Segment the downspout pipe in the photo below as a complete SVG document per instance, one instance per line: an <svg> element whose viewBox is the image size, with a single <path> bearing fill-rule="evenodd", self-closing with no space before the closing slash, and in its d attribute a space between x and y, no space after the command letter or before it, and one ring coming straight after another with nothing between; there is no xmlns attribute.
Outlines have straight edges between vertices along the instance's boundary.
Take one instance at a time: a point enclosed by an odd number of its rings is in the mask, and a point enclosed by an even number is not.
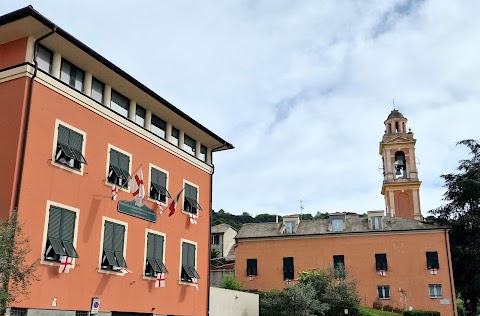
<svg viewBox="0 0 480 316"><path fill-rule="evenodd" d="M210 256L211 252L211 231L213 220L212 209L210 206L210 220L209 231L208 254L208 267L207 284L208 288L207 297L207 315L210 315L210 278L211 260ZM213 164L213 152L228 145L228 143L225 143L220 146L212 149L211 151L211 155L212 171L210 178L210 199L209 203L211 207L212 206L213 196L213 174L214 176L215 167Z"/></svg>
<svg viewBox="0 0 480 316"><path fill-rule="evenodd" d="M22 182L24 166L25 157L26 143L28 135L28 131L30 115L32 97L34 80L37 74L38 68L37 56L38 46L39 42L55 33L57 29L57 25L54 25L53 29L48 33L36 39L34 43L34 51L33 55L34 71L32 77L30 78L25 111L24 118L24 128L21 136L20 137L21 140L20 163L16 176L17 180L17 184L14 195L14 210L18 210L20 197L20 193Z"/></svg>
<svg viewBox="0 0 480 316"><path fill-rule="evenodd" d="M451 294L452 303L453 315L457 315L456 305L456 301L454 295L454 288L453 279L451 275L451 269L450 265L451 259L451 255L450 251L449 242L448 229L446 228L444 232L445 237L445 241L447 257L448 268Z"/></svg>

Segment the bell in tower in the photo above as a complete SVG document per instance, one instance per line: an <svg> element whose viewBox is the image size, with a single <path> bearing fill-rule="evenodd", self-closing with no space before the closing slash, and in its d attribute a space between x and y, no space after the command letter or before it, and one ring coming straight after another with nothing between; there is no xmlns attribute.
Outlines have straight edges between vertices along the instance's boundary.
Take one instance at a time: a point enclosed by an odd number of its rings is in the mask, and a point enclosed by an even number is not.
<svg viewBox="0 0 480 316"><path fill-rule="evenodd" d="M422 220L420 208L419 191L420 183L418 176L415 153L415 147L416 141L413 134L409 129L407 133L407 119L404 115L394 108L385 121L385 132L382 139L379 152L382 157L383 165L383 176L382 193L385 198L385 202L387 210L387 215L411 219Z"/></svg>

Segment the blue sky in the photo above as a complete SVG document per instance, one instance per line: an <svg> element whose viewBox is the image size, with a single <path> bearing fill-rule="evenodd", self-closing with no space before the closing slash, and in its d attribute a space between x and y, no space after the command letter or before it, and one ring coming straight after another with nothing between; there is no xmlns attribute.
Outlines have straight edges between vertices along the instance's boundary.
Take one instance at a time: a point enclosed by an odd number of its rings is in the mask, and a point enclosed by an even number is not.
<svg viewBox="0 0 480 316"><path fill-rule="evenodd" d="M236 149L215 154L213 208L239 214L245 211L254 214L267 212L285 215L299 212L299 200L304 200L305 213L344 211L359 212L385 208L381 191L382 176L378 170L381 159L377 149L384 130L383 123L391 110L393 97L397 108L407 117L417 140L422 213L427 216L430 209L440 206L443 191L440 174L454 171L459 159L466 157L466 150L454 146L457 141L468 138L479 139L478 118L480 114L480 43L478 39L480 2L436 1L235 1L211 2L187 1L49 1L1 1L0 15L31 4L38 11L216 133L235 145Z"/></svg>

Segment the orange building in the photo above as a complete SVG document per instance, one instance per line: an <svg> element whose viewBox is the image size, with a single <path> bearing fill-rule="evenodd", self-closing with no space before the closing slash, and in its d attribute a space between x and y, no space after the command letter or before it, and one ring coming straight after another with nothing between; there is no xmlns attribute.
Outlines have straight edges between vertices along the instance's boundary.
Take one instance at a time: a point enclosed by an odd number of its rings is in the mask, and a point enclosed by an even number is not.
<svg viewBox="0 0 480 316"><path fill-rule="evenodd" d="M334 213L324 220L301 220L298 215L284 217L282 223L261 223L245 224L236 235L236 275L246 289L265 291L284 288L291 282L296 282L299 272L315 268L327 268L342 263L349 276L356 280L363 306L372 306L375 301L402 309L440 310L442 316L457 315L450 252L448 228L422 222L419 198L420 183L415 162L415 140L412 133L405 128L407 120L398 110L393 110L385 122L386 130L380 145L380 151L384 164L384 179L381 193L385 195L386 211L369 211L366 216L349 213Z"/></svg>
<svg viewBox="0 0 480 316"><path fill-rule="evenodd" d="M26 262L38 262L36 274L39 280L32 283L29 296L12 304L10 314L46 315L89 315L93 301L99 302L98 312L102 315L121 315L137 313L141 315L208 315L210 237L210 213L212 196L213 152L234 147L30 7L0 17L0 92L4 116L0 116L3 153L1 159L0 218L5 221L16 208L31 249ZM144 199L135 200L130 192L142 179L143 172ZM167 207L181 191L176 213L169 217Z"/></svg>

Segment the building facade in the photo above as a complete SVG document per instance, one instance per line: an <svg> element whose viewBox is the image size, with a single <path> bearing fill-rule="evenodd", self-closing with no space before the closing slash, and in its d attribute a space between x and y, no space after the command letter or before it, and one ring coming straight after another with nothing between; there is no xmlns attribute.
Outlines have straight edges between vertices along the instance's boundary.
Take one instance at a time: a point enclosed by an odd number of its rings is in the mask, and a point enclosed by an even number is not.
<svg viewBox="0 0 480 316"><path fill-rule="evenodd" d="M0 17L0 94L6 115L0 117L0 131L3 137L4 153L0 170L4 176L0 192L0 218L5 221L16 209L31 249L26 258L27 263L38 261L36 275L38 279L31 284L29 297L12 303L12 311L26 312L30 315L44 314L83 315L90 311L93 299L99 300L99 313L107 315L141 314L148 315L207 315L208 309L210 246L210 214L212 194L212 153L234 147L37 12L31 6ZM178 194L179 198L175 213L171 217L168 207ZM145 193L144 199L133 199L142 195L142 182Z"/></svg>
<svg viewBox="0 0 480 316"><path fill-rule="evenodd" d="M298 273L312 269L325 269L342 264L350 277L356 280L362 306L372 306L375 302L401 309L419 309L440 311L442 316L456 315L456 305L449 243L448 228L422 222L419 198L420 183L415 162L415 141L411 132L406 131L406 118L394 109L385 122L386 130L379 148L384 162L384 179L381 193L385 195L386 210L369 211L366 216L344 213L331 214L326 220L300 220L298 215L284 217L282 223L261 223L245 224L238 233L236 239L236 276L244 285L244 289L265 291L284 288L298 279Z"/></svg>

